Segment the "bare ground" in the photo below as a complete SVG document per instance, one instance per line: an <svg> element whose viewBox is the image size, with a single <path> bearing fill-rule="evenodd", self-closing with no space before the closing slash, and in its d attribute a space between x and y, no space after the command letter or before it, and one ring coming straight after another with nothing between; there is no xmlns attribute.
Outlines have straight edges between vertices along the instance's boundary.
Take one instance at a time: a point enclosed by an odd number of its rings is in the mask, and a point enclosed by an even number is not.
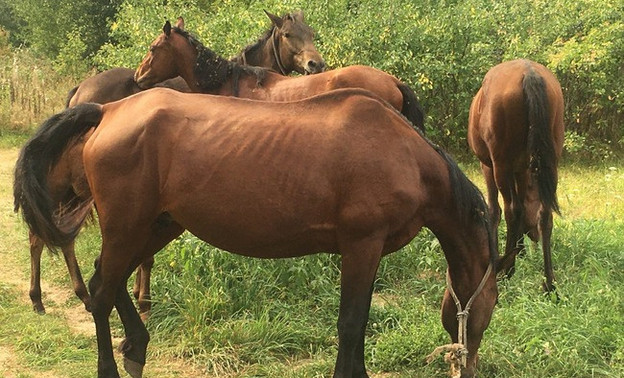
<svg viewBox="0 0 624 378"><path fill-rule="evenodd" d="M16 259L17 253L28 253L28 240L27 233L16 232L19 228L19 217L13 213L13 200L12 193L13 169L18 153L18 149L0 149L0 240L0 283L15 288L19 295L19 300L30 306L28 269ZM45 281L45 275L42 279L42 288L47 314L59 314L66 320L67 326L72 332L95 338L95 328L91 315L84 310L84 306L80 303L70 307L64 305L74 294L70 286L66 287L59 287ZM183 360L171 357L151 357L145 369L145 377L192 377L205 376L200 369ZM49 378L55 378L68 377L52 372L46 372L31 369L22 362L11 345L0 345L0 376L7 378L27 376ZM113 340L114 346L118 345L122 339L118 338ZM121 356L117 353L116 359L121 362Z"/></svg>

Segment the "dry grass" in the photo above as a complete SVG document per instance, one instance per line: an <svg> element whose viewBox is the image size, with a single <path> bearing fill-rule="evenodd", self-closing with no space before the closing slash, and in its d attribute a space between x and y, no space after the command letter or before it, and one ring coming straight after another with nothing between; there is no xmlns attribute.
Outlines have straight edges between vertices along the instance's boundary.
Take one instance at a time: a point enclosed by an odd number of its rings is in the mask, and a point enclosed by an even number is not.
<svg viewBox="0 0 624 378"><path fill-rule="evenodd" d="M64 108L68 91L76 85L76 80L62 76L55 72L50 63L35 57L27 51L19 49L12 49L2 48L0 52L0 127L4 130L19 130L28 131L48 117Z"/></svg>

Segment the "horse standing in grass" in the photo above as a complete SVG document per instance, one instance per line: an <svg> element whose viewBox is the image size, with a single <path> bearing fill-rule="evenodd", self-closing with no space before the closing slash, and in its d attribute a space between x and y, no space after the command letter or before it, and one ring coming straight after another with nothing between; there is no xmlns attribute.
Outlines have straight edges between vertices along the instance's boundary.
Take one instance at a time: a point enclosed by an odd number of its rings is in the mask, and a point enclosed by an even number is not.
<svg viewBox="0 0 624 378"><path fill-rule="evenodd" d="M554 291L554 279L550 245L553 223L552 211L559 213L556 191L558 178L557 169L563 146L564 132L563 114L564 104L561 87L554 75L546 67L534 62L522 59L502 63L492 68L485 76L482 86L472 101L469 118L468 142L480 161L487 188L490 213L495 231L500 223L501 211L498 201L498 191L502 194L507 230L505 253L500 262L500 268L512 275L516 256L524 247L523 237L526 233L535 243L541 238L546 280L543 285L545 291Z"/></svg>
<svg viewBox="0 0 624 378"><path fill-rule="evenodd" d="M272 27L254 43L248 46L237 56L232 59L244 64L276 69L284 75L294 71L313 74L324 70L325 64L314 45L314 32L304 21L303 12L288 13L281 17L265 12L272 22ZM127 68L113 68L86 79L71 91L67 100L67 107L87 102L106 103L118 100L142 91L134 80L135 70ZM75 195L81 198L86 191L87 184L82 174L82 145L89 135L86 135L75 142L60 159L59 164L50 173L48 186L53 197L60 203L64 197ZM29 293L34 310L40 313L45 313L40 282L41 271L40 264L44 243L30 231L29 238L31 261L31 280ZM73 240L60 247L65 259L75 292L84 304L86 309L90 311L90 300L75 254L75 244ZM134 289L139 308L144 319L148 317L151 306L150 299L150 275L153 259L147 259L138 269ZM183 78L178 77L169 79L154 85L174 89L183 92L191 92ZM179 17L177 26L183 27L183 19Z"/></svg>
<svg viewBox="0 0 624 378"><path fill-rule="evenodd" d="M161 33L151 45L148 52L136 72L135 79L139 87L150 87L155 83L179 76L185 80L193 92L232 96L268 101L292 101L309 97L335 89L344 88L361 88L369 90L387 101L398 110L416 127L424 132L424 117L423 110L413 90L393 76L371 67L357 65L306 76L294 77L286 77L270 71L242 66L224 59L220 57L187 32L179 25L173 28L167 20Z"/></svg>
<svg viewBox="0 0 624 378"><path fill-rule="evenodd" d="M65 197L67 211L58 215L46 189L48 170L53 169L66 144L96 127L83 151L84 169L98 214L102 237L102 249L95 273L89 283L98 344L98 377L120 377L113 356L109 320L113 305L117 308L126 336L120 347L124 357L124 367L132 377L142 377L149 335L126 290L126 283L133 270L186 230L215 246L234 253L259 258L284 258L325 252L341 254L341 292L338 322L339 346L333 377L368 377L364 360L364 341L374 279L381 258L407 245L423 226L428 228L438 237L447 261L450 285L443 297L442 323L454 342L458 342L458 330L463 330L467 356L463 377L474 377L481 338L490 321L497 296L496 276L490 273L498 253L482 195L446 153L430 143L395 110L374 94L360 89L337 90L297 102L275 103L197 94L185 94L166 89L153 89L110 104L82 104L49 118L22 149L16 167L14 198L30 228L49 245L61 245L74 239L93 202ZM473 305L470 317L459 323L457 307Z"/></svg>

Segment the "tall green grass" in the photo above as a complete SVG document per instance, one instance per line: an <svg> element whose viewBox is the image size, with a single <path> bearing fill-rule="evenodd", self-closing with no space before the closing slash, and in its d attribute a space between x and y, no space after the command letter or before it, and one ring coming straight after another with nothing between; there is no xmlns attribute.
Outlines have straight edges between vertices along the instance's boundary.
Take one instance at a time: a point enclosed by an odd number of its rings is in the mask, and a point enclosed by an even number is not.
<svg viewBox="0 0 624 378"><path fill-rule="evenodd" d="M339 256L319 255L287 260L259 260L236 256L207 245L186 233L157 255L153 279L153 312L148 324L151 335L146 376L155 357L182 356L213 376L260 377L325 377L331 373L336 355L337 339L336 325L339 299ZM555 219L553 254L559 301L541 293L542 261L540 250L532 246L518 262L515 277L499 282L500 299L481 346L480 374L489 377L624 377L624 302L621 295L624 284L624 166L619 162L575 162L568 156L560 172L559 195L563 216ZM422 359L437 346L449 341L439 319L446 265L438 241L426 229L404 249L384 259L380 267L367 330L366 351L367 367L374 372L387 372L394 377L418 377L445 376L448 367L439 359L426 366ZM28 306L16 300L15 288L0 286L0 314L11 321L0 322L0 342L11 341L22 362L36 370L62 370L67 363L78 372L95 368L94 356L95 341L72 335L60 318L34 316ZM70 79L60 78L25 51L16 51L0 63L0 146L19 145L35 124L63 107L66 91L74 86ZM77 252L85 277L90 277L101 244L96 226L79 235ZM63 258L43 256L43 278L72 291ZM483 183L472 155L461 159L470 177L483 189ZM18 254L27 275L28 252L26 248ZM26 240L27 232L22 228L10 238ZM115 335L123 335L118 321L113 322ZM20 337L15 340L14 329L21 329ZM504 240L503 224L499 235Z"/></svg>
<svg viewBox="0 0 624 378"><path fill-rule="evenodd" d="M209 246L189 234L185 234L157 254L152 283L153 312L148 324L152 339L148 352L147 375L156 358L181 357L199 367L210 377L330 377L337 351L336 325L339 299L339 256L326 255L280 260L258 260L234 255ZM530 243L526 254L518 259L515 276L499 282L499 302L480 349L480 377L624 377L624 303L622 295L624 284L624 223L622 219L624 184L621 164L602 162L592 165L562 164L559 193L563 216L556 217L552 245L559 300L542 293L543 269L541 251ZM379 269L366 337L366 358L368 370L389 377L444 377L448 369L441 358L426 366L422 359L437 346L449 342L440 322L440 302L445 287L444 276L446 265L439 244L430 232L424 230L404 249L383 259ZM92 274L92 262L99 251L100 238L96 227L80 234L76 251L87 278ZM71 290L62 258L44 258L44 277ZM481 186L482 180L474 162L463 163L470 177ZM119 322L114 321L114 334L123 335ZM28 254L24 249L22 256L26 272ZM36 341L30 335L23 346ZM504 242L503 224L498 232ZM61 343L75 343L68 338Z"/></svg>
<svg viewBox="0 0 624 378"><path fill-rule="evenodd" d="M189 356L215 374L233 374L239 376L326 376L330 374L336 349L336 320L339 296L337 258L322 255L290 260L262 261L231 255L206 245L186 234L158 256L154 280L154 312L149 325L156 343L177 340L170 348L172 353ZM553 245L559 300L541 293L542 263L541 251L532 246L517 264L517 273L512 279L501 281L499 302L492 322L482 343L480 371L483 377L557 377L584 376L615 377L624 373L624 323L621 290L624 280L624 226L621 222L592 219L560 220L556 221ZM377 280L375 297L367 330L366 352L369 370L395 372L400 376L442 376L447 367L439 360L426 367L422 359L437 346L447 342L448 338L439 321L439 304L444 288L444 260L436 240L427 231L401 251L383 261Z"/></svg>

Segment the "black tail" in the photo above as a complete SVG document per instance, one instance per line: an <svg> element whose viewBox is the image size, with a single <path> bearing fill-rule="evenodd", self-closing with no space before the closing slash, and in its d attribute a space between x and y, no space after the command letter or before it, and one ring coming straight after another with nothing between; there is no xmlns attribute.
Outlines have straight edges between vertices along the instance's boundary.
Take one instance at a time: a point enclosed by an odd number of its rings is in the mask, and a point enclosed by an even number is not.
<svg viewBox="0 0 624 378"><path fill-rule="evenodd" d="M416 96L414 92L410 87L403 83L399 83L398 88L402 94L403 98L403 103L401 112L411 123L422 131L423 135L425 134L424 115L424 111Z"/></svg>
<svg viewBox="0 0 624 378"><path fill-rule="evenodd" d="M523 77L523 89L529 126L528 141L528 148L530 155L530 169L536 176L540 200L543 206L560 214L556 193L557 185L557 162L550 122L550 107L546 91L544 79L532 69Z"/></svg>
<svg viewBox="0 0 624 378"><path fill-rule="evenodd" d="M72 222L71 226L67 224L60 224L55 218L54 213L58 204L54 204L48 189L47 180L49 172L59 159L70 142L83 135L93 127L98 125L102 117L102 109L100 104L81 104L53 116L43 123L32 138L22 148L15 166L14 188L14 208L16 212L21 208L23 217L32 232L43 240L48 247L63 246L75 238L84 220L90 211L90 203L87 209L79 204L69 205L74 212L76 222Z"/></svg>
<svg viewBox="0 0 624 378"><path fill-rule="evenodd" d="M77 87L72 88L68 93L66 100L65 108L68 108L71 101L71 100L76 93L79 87L80 86L75 86Z"/></svg>

